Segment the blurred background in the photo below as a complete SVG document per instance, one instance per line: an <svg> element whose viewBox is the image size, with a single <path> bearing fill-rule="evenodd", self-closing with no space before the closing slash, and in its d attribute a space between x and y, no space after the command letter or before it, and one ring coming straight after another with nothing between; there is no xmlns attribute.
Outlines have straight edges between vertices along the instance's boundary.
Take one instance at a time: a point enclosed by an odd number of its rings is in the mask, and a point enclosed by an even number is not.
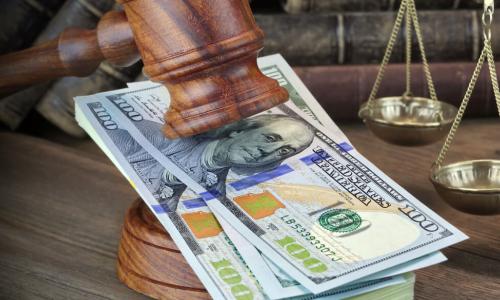
<svg viewBox="0 0 500 300"><path fill-rule="evenodd" d="M281 53L292 66L318 100L337 123L358 122L357 113L360 104L367 99L388 40L400 0L252 0L251 5L257 22L266 34L265 47L261 55ZM127 68L119 68L103 63L97 71L89 77L79 78L68 77L34 86L0 99L0 121L3 130L13 130L66 143L76 143L87 137L74 121L73 97L126 87L127 82L146 79L141 73L142 67L140 63ZM481 14L483 5L481 0L416 0L427 54L439 99L459 105L482 46ZM0 15L0 54L22 49L56 37L61 31L68 27L94 28L102 15L109 10L121 8L112 0L3 0ZM404 28L403 27L378 96L401 95L404 90ZM482 117L495 116L496 110L487 72L483 69L466 116ZM422 72L416 39L413 37L413 76L412 89L416 95L427 96L425 80ZM493 32L493 49L499 49L500 38L495 30L500 24L500 18L495 18Z"/></svg>

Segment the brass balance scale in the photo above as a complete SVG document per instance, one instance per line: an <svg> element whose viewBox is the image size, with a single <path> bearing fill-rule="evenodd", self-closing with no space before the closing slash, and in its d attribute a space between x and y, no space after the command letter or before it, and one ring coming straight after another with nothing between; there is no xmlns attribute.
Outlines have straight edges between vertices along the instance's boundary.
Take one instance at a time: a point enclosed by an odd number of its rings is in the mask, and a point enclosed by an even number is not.
<svg viewBox="0 0 500 300"><path fill-rule="evenodd" d="M375 81L367 102L362 105L359 111L359 115L371 131L378 137L387 142L399 145L408 146L426 145L438 141L447 133L450 128L457 110L454 106L438 100L426 56L421 31L414 0L403 0L397 14L396 20L392 30L386 50ZM402 96L386 97L375 99L384 75L385 69L390 59L404 16L406 20L406 90ZM430 98L414 97L411 91L411 65L412 27L414 27L422 62Z"/></svg>
<svg viewBox="0 0 500 300"><path fill-rule="evenodd" d="M491 26L493 18L494 6L493 0L485 0L482 18L484 42L484 46L461 104L458 110L453 105L438 101L427 61L414 0L402 0L400 8L378 73L374 85L367 102L361 106L359 114L369 129L378 137L390 143L407 146L424 145L438 141L449 132L436 161L432 165L430 178L439 195L454 208L466 212L476 214L500 214L500 160L490 159L464 161L445 165L443 163L462 118L484 62L486 58L488 66L498 111L500 116L500 94L491 42ZM385 67L389 60L404 16L406 20L406 92L400 97L386 97L375 99L379 87L384 73ZM412 24L414 26L429 91L430 98L414 97L410 92L411 76L410 70L411 56L411 30Z"/></svg>
<svg viewBox="0 0 500 300"><path fill-rule="evenodd" d="M482 16L484 45L471 79L457 114L443 146L431 170L431 180L441 197L451 205L462 211L479 214L500 214L500 160L489 159L487 160L472 160L459 162L443 166L442 164L448 151L462 118L466 108L485 59L486 58L498 111L500 117L500 93L491 42L491 26L493 18L494 6L493 0L485 0L484 11Z"/></svg>

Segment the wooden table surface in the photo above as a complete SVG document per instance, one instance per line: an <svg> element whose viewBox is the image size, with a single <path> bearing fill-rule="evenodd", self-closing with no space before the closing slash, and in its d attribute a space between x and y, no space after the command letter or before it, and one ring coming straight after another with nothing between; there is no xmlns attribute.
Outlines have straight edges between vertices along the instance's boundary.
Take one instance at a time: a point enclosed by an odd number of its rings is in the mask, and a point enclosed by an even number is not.
<svg viewBox="0 0 500 300"><path fill-rule="evenodd" d="M115 276L116 252L119 240L120 229L126 209L137 195L106 158L90 141L71 143L72 148L28 136L8 133L0 133L0 299L147 299L121 284ZM358 150L396 181L450 222L470 236L469 240L443 250L449 260L442 264L417 271L416 299L500 299L500 216L475 216L458 212L439 199L428 179L429 167L439 150L440 144L417 148L404 148L386 144L376 139L361 125L341 126ZM461 128L449 156L450 160L478 158L500 158L500 123L496 120L467 121Z"/></svg>

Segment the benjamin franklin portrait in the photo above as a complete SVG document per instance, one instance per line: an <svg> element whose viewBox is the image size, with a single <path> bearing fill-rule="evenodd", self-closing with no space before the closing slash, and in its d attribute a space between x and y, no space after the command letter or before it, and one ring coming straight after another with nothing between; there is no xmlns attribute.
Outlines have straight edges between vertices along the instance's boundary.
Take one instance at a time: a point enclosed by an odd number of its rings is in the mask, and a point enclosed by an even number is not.
<svg viewBox="0 0 500 300"><path fill-rule="evenodd" d="M225 196L225 180L229 170L241 175L249 175L270 170L278 166L286 159L301 152L309 146L313 139L313 133L303 121L285 115L265 114L248 118L225 126L207 133L191 137L172 140L166 139L162 134L160 124L147 121L143 121L141 126L146 126L141 130L150 142L191 177L216 196ZM187 187L155 160L141 147L133 139L126 131L116 130L112 137L120 143L126 143L128 152L124 153L136 172L140 174L142 178L149 178L146 183L152 192L156 194L165 210L175 212L179 198Z"/></svg>

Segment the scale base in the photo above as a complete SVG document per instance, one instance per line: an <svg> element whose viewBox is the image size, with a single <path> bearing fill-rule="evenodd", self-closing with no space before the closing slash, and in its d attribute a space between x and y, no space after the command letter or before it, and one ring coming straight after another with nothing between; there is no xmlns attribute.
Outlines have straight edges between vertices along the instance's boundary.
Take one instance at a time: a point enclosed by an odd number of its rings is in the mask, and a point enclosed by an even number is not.
<svg viewBox="0 0 500 300"><path fill-rule="evenodd" d="M137 199L131 206L127 212L124 223L118 253L117 271L119 279L131 289L155 299L211 299L208 293L178 249L174 242L141 199Z"/></svg>

